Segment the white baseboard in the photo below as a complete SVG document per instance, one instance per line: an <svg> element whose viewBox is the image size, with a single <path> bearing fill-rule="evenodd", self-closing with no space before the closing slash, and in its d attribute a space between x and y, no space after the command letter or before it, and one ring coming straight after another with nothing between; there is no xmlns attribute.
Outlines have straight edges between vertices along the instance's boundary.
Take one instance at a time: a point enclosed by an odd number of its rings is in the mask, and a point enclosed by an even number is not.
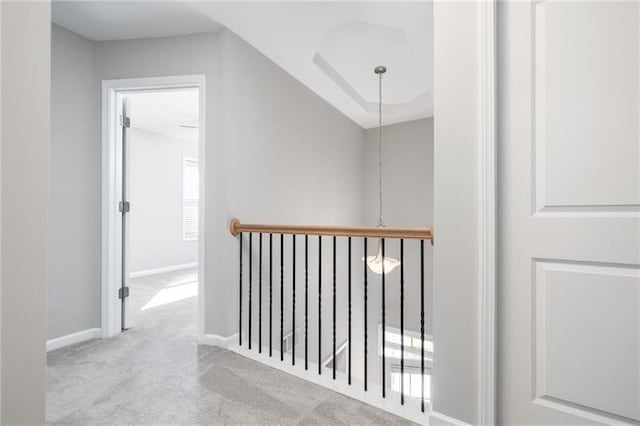
<svg viewBox="0 0 640 426"><path fill-rule="evenodd" d="M203 335L199 338L198 343L204 345L220 347L220 348L227 349L237 344L238 339L238 335L237 333L227 337L224 337L219 335L211 334L207 334Z"/></svg>
<svg viewBox="0 0 640 426"><path fill-rule="evenodd" d="M439 426L471 426L467 423L454 418L435 411L432 411L430 417L430 425Z"/></svg>
<svg viewBox="0 0 640 426"><path fill-rule="evenodd" d="M99 328L91 328L56 338L48 340L46 343L46 348L47 352L51 351L74 344L93 339L100 338L102 337L102 330Z"/></svg>
<svg viewBox="0 0 640 426"><path fill-rule="evenodd" d="M162 273L181 270L190 268L197 267L197 262L193 262L195 263L190 263L175 265L164 267L145 270L130 273L129 276L131 278L135 278L147 276Z"/></svg>

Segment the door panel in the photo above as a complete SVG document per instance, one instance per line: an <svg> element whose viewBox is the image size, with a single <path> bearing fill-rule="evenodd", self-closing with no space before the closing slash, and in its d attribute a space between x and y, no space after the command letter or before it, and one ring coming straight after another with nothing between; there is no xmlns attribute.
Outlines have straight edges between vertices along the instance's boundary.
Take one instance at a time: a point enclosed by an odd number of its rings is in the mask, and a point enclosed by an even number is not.
<svg viewBox="0 0 640 426"><path fill-rule="evenodd" d="M639 102L638 79L638 7L636 3L578 2L541 2L534 6L532 36L534 70L532 81L534 88L536 165L535 169L536 205L538 210L552 207L565 207L578 212L587 210L637 211L640 204L640 188L638 132Z"/></svg>
<svg viewBox="0 0 640 426"><path fill-rule="evenodd" d="M638 392L639 376L637 351L625 349L638 347L640 336L640 322L628 320L637 316L638 302L640 298L640 269L626 266L596 263L535 259L534 264L534 314L535 398L568 402L631 418L638 418ZM603 393L602 389L612 389L616 392Z"/></svg>
<svg viewBox="0 0 640 426"><path fill-rule="evenodd" d="M640 8L637 2L604 2L541 1L537 2L501 2L498 8L499 196L499 423L508 424L640 423L640 36Z"/></svg>

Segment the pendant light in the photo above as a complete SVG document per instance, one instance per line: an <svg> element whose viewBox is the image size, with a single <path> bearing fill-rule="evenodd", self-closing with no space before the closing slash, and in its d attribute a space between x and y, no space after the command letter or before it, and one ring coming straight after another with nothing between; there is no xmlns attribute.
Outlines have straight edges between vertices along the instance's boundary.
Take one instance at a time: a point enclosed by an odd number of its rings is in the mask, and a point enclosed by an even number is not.
<svg viewBox="0 0 640 426"><path fill-rule="evenodd" d="M377 66L373 71L379 76L379 105L378 116L379 120L378 125L378 161L379 205L379 217L377 227L384 228L383 215L382 170L382 79L387 70L385 66ZM367 256L366 261L370 270L376 274L389 273L400 264L400 260L387 256L383 256L382 251L382 243L380 239L378 246L378 250L376 256Z"/></svg>

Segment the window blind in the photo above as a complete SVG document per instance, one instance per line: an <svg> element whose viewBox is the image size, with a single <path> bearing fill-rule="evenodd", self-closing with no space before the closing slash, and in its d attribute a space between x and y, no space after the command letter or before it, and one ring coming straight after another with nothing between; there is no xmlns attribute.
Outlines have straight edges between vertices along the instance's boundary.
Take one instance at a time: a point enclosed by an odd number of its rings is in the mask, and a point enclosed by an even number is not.
<svg viewBox="0 0 640 426"><path fill-rule="evenodd" d="M199 169L198 160L190 158L183 158L183 241L190 241L198 239L199 218Z"/></svg>

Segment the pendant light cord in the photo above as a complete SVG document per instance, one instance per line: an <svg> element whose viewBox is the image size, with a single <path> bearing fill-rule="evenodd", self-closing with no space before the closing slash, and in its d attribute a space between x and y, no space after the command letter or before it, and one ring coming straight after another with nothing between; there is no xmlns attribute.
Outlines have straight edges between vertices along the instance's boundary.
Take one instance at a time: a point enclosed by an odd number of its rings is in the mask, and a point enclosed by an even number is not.
<svg viewBox="0 0 640 426"><path fill-rule="evenodd" d="M382 186L383 182L382 171L383 164L382 155L382 82L383 74L379 73L379 105L378 116L379 114L378 133L379 138L378 145L378 154L379 188L379 214L378 227L384 227L383 218L383 190Z"/></svg>

